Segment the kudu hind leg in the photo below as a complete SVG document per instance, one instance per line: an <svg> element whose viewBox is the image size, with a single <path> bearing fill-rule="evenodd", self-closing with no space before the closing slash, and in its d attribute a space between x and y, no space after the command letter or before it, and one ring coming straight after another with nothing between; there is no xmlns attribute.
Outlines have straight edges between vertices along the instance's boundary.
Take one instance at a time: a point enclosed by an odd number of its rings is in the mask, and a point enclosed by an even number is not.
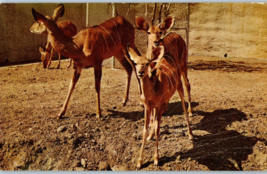
<svg viewBox="0 0 267 174"><path fill-rule="evenodd" d="M57 68L58 70L60 67L61 54L59 52L58 54L59 58L58 56L59 60Z"/></svg>
<svg viewBox="0 0 267 174"><path fill-rule="evenodd" d="M100 118L101 114L100 103L100 89L101 85L102 71L102 63L100 63L100 66L94 67L95 84L95 87L97 99L97 113L96 117L99 118Z"/></svg>
<svg viewBox="0 0 267 174"><path fill-rule="evenodd" d="M125 57L123 53L122 53L119 55L115 56L116 58L120 63L123 67L127 74L126 88L125 91L123 101L123 106L126 106L126 104L128 100L129 91L130 87L130 82L132 74L132 67Z"/></svg>
<svg viewBox="0 0 267 174"><path fill-rule="evenodd" d="M65 113L68 106L69 101L72 93L79 78L81 74L82 68L81 66L76 66L74 70L73 76L71 81L70 83L69 90L67 96L67 97L61 110L60 113L59 113L57 118L60 119Z"/></svg>
<svg viewBox="0 0 267 174"><path fill-rule="evenodd" d="M155 167L158 166L159 155L158 152L158 143L160 131L160 123L162 115L165 109L164 110L165 106L164 106L165 104L166 103L162 104L161 108L156 108L155 113L156 111L155 118L155 130L156 146L156 150L154 156L154 165Z"/></svg>
<svg viewBox="0 0 267 174"><path fill-rule="evenodd" d="M155 124L156 114L156 108L154 108L151 110L151 114L149 118L150 118L149 121L150 121L149 126L150 124L150 133L148 137L147 136L147 141L149 141L154 137L155 133L155 126L156 122Z"/></svg>
<svg viewBox="0 0 267 174"><path fill-rule="evenodd" d="M71 67L72 60L70 57L69 61L69 65L66 67L69 68Z"/></svg>
<svg viewBox="0 0 267 174"><path fill-rule="evenodd" d="M192 112L191 99L191 91L190 93L191 89L191 86L189 82L189 80L187 76L187 73L182 73L184 72L181 73L182 75L185 83L187 95L188 101L188 111L190 118L192 116Z"/></svg>
<svg viewBox="0 0 267 174"><path fill-rule="evenodd" d="M188 132L189 138L192 142L193 140L193 136L189 121L189 117L186 109L184 98L184 94L181 80L180 83L178 85L178 89L177 89L181 99L182 105L184 112L184 117L188 127Z"/></svg>

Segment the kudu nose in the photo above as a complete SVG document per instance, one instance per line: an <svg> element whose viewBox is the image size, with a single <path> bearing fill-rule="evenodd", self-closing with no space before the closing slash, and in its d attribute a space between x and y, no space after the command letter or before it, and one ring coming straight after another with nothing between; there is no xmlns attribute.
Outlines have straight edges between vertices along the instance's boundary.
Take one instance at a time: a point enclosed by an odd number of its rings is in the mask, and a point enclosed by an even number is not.
<svg viewBox="0 0 267 174"><path fill-rule="evenodd" d="M159 46L159 41L154 41L154 45L157 46Z"/></svg>

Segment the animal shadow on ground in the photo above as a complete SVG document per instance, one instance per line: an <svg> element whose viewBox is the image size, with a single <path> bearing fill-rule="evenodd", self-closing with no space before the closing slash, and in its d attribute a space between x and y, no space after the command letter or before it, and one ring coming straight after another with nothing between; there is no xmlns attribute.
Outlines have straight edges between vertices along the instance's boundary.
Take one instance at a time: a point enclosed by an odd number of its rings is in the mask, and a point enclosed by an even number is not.
<svg viewBox="0 0 267 174"><path fill-rule="evenodd" d="M117 117L122 117L126 119L133 120L131 121L136 121L141 119L144 118L144 111L138 111L126 112L122 112L113 110L109 110L107 111L112 113L108 115L108 116L116 118ZM162 116L164 117L165 116L182 115L184 114L181 102L175 102L173 103L169 103L168 106L167 110L164 112ZM191 103L192 109L197 106L198 106L198 103L194 102ZM193 113L194 115L194 110Z"/></svg>
<svg viewBox="0 0 267 174"><path fill-rule="evenodd" d="M182 104L180 101L178 102L169 103L168 106L167 110L163 113L163 116L168 116L179 115L183 115L184 113L182 106ZM195 102L191 102L191 105L193 114L195 113L193 108L199 105L199 103ZM188 108L188 104L186 101L186 108Z"/></svg>
<svg viewBox="0 0 267 174"><path fill-rule="evenodd" d="M243 170L241 163L242 160L247 160L249 154L252 154L254 145L259 141L263 141L267 146L267 140L254 137L249 137L245 136L238 132L233 130L227 130L226 126L238 121L247 120L246 114L236 109L231 108L224 110L217 110L213 112L209 112L197 111L198 115L204 116L204 118L198 123L194 125L194 130L202 130L208 132L208 134L202 136L198 136L194 135L194 144L193 148L186 152L178 152L173 155L174 156L168 157L165 156L160 158L165 159L159 161L159 165L163 166L165 162L175 161L179 155L181 160L190 158L197 161L198 163L207 166L211 170Z"/></svg>
<svg viewBox="0 0 267 174"><path fill-rule="evenodd" d="M217 70L227 72L254 72L259 71L259 72L263 70L263 68L256 65L255 63L255 66L250 66L245 63L246 62L238 61L239 62L233 61L209 61L197 60L199 61L194 61L189 63L188 67L189 69L200 70Z"/></svg>

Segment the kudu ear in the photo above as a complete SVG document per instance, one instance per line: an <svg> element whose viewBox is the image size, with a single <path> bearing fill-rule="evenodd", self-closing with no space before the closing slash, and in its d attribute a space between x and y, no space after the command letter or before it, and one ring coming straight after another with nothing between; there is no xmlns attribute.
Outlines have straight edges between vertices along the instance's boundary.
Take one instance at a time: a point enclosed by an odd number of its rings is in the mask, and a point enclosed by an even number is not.
<svg viewBox="0 0 267 174"><path fill-rule="evenodd" d="M40 46L39 44L38 49L41 54L44 50L43 46L41 45Z"/></svg>
<svg viewBox="0 0 267 174"><path fill-rule="evenodd" d="M153 58L150 60L153 61L157 60L158 61L163 57L164 53L164 47L163 46L159 46L155 48L152 53L153 54Z"/></svg>
<svg viewBox="0 0 267 174"><path fill-rule="evenodd" d="M135 60L138 56L138 54L130 47L126 48L128 49L128 52L130 56L130 59L135 62Z"/></svg>
<svg viewBox="0 0 267 174"><path fill-rule="evenodd" d="M149 28L149 25L144 18L137 16L135 18L135 24L137 29L140 30L147 32Z"/></svg>
<svg viewBox="0 0 267 174"><path fill-rule="evenodd" d="M174 17L170 16L166 18L163 22L158 25L161 30L165 31L172 28L174 24Z"/></svg>
<svg viewBox="0 0 267 174"><path fill-rule="evenodd" d="M58 18L62 17L64 15L65 9L64 5L62 4L61 4L57 6L54 11L53 16L53 18L56 22L58 19Z"/></svg>
<svg viewBox="0 0 267 174"><path fill-rule="evenodd" d="M34 9L32 7L32 13L35 20L35 21L39 22L43 22L44 23L48 20L45 16L38 12Z"/></svg>

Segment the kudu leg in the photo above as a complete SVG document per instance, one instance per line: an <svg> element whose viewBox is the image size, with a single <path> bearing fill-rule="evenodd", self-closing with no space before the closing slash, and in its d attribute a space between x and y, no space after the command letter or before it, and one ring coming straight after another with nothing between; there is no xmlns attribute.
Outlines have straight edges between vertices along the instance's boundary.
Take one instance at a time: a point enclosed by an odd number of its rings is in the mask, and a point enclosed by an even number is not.
<svg viewBox="0 0 267 174"><path fill-rule="evenodd" d="M144 115L145 115L144 122L145 122L144 124L143 135L142 140L142 144L140 152L140 155L138 159L137 165L137 169L140 169L142 164L142 157L145 143L147 136L147 132L149 121L149 117L151 113L151 109L149 109L145 108Z"/></svg>
<svg viewBox="0 0 267 174"><path fill-rule="evenodd" d="M59 53L58 52L59 60L57 68L58 70L60 67L61 54Z"/></svg>
<svg viewBox="0 0 267 174"><path fill-rule="evenodd" d="M137 73L135 69L135 65L134 68L135 72L134 70L137 80L138 80L139 88L139 93L141 97L142 92L140 79L138 77ZM140 55L141 55L140 51L139 50L136 46L137 45L134 45L134 49L137 54ZM142 104L140 100L140 105L143 106L143 102Z"/></svg>
<svg viewBox="0 0 267 174"><path fill-rule="evenodd" d="M189 117L186 109L184 98L184 94L181 80L180 83L178 85L178 89L177 89L181 99L182 105L184 112L184 117L188 127L188 132L189 138L192 142L193 140L193 136L189 121Z"/></svg>
<svg viewBox="0 0 267 174"><path fill-rule="evenodd" d="M127 74L126 88L125 91L123 101L123 106L126 106L126 104L128 100L129 91L130 87L130 82L132 74L132 67L125 57L124 57L123 53L120 57L116 56L117 59L123 67Z"/></svg>
<svg viewBox="0 0 267 174"><path fill-rule="evenodd" d="M185 84L187 93L188 101L188 109L189 117L193 116L192 115L191 98L191 94L190 92L191 90L191 86L189 82L189 80L187 76L187 73L183 73L182 71L181 75L182 74Z"/></svg>
<svg viewBox="0 0 267 174"><path fill-rule="evenodd" d="M100 66L96 67L94 67L95 83L95 87L97 98L97 113L96 117L99 118L100 118L101 114L100 103L100 91L102 72L102 67L101 69L102 64L101 62Z"/></svg>
<svg viewBox="0 0 267 174"><path fill-rule="evenodd" d="M138 77L135 66L134 65L130 58L129 59L128 55L123 47L122 46L122 51L124 56L127 61L131 66L134 71L134 72L136 76L137 81L138 79L139 89L139 95L140 97L142 93L140 79ZM139 51L135 45L133 46L135 47L133 47L136 52L140 55L141 55ZM143 104L140 100L140 105L143 106ZM122 62L121 64L123 65Z"/></svg>
<svg viewBox="0 0 267 174"><path fill-rule="evenodd" d="M69 101L72 93L79 78L81 74L82 68L81 66L76 66L74 70L73 76L71 81L70 83L69 90L67 96L67 97L61 110L60 113L59 113L57 118L60 119L65 113L68 106Z"/></svg>
<svg viewBox="0 0 267 174"><path fill-rule="evenodd" d="M47 67L48 69L50 67L53 56L54 52L54 50L51 46L51 49L49 61Z"/></svg>
<svg viewBox="0 0 267 174"><path fill-rule="evenodd" d="M72 60L70 57L69 61L69 65L66 67L69 68L71 67Z"/></svg>
<svg viewBox="0 0 267 174"><path fill-rule="evenodd" d="M158 166L159 155L158 154L158 142L160 130L160 122L162 115L164 111L164 107L163 105L165 104L162 104L161 108L156 108L155 121L155 130L156 146L156 150L154 156L154 165L155 167Z"/></svg>
<svg viewBox="0 0 267 174"><path fill-rule="evenodd" d="M150 121L149 126L150 124L150 130L151 128L149 136L147 137L147 141L150 141L154 136L155 130L155 126L156 122L155 124L156 114L156 108L153 108L151 111Z"/></svg>

